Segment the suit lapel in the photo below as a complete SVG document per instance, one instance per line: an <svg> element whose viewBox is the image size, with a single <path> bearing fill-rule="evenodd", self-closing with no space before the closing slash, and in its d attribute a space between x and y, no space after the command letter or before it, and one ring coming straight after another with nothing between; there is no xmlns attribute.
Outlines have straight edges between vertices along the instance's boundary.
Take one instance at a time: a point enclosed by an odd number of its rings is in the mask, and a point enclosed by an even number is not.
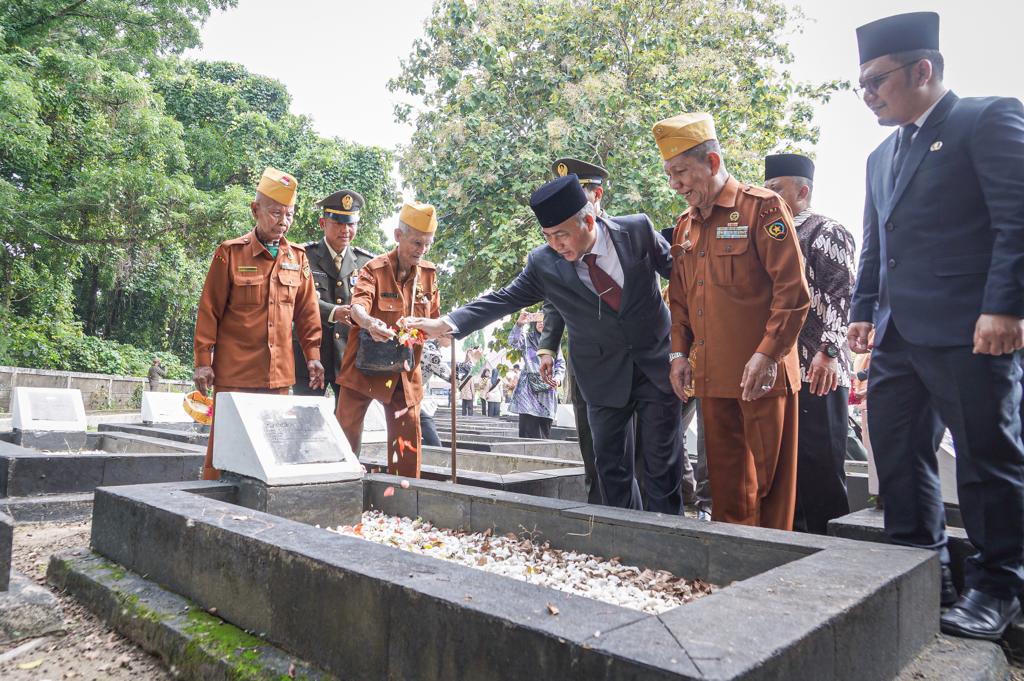
<svg viewBox="0 0 1024 681"><path fill-rule="evenodd" d="M932 111L921 130L917 133L899 176L896 179L896 183L889 206L889 214L894 209L911 180L914 174L941 130L941 126L953 105L959 99L951 92L947 92Z"/></svg>
<svg viewBox="0 0 1024 681"><path fill-rule="evenodd" d="M556 259L555 265L555 269L561 279L566 286L574 291L588 302L588 304L594 304L596 310L597 298L596 294L588 289L579 277L575 269L574 263L567 260L551 251Z"/></svg>
<svg viewBox="0 0 1024 681"><path fill-rule="evenodd" d="M346 250L346 252L342 259L341 266L339 273L339 280L346 280L356 268L355 259L352 248L350 245Z"/></svg>

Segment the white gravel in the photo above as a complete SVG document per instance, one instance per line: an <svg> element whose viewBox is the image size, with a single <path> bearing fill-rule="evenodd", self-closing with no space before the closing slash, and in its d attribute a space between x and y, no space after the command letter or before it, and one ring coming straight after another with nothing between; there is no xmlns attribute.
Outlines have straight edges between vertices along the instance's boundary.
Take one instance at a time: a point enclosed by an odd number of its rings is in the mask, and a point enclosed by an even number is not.
<svg viewBox="0 0 1024 681"><path fill-rule="evenodd" d="M333 532L358 537L411 552L453 562L543 586L652 614L660 613L709 594L717 587L698 580L685 580L665 571L645 569L621 564L616 557L608 560L588 554L552 548L547 542L536 545L528 535L491 536L491 532L473 533L436 528L426 521L386 515L378 511L366 511L359 525L326 528Z"/></svg>

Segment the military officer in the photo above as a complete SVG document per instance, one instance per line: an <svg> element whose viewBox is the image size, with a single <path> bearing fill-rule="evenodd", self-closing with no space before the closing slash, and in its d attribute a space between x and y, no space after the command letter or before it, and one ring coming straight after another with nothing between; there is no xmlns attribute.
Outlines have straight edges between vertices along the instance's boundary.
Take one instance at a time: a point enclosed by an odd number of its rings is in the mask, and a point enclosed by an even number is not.
<svg viewBox="0 0 1024 681"><path fill-rule="evenodd" d="M375 256L369 252L351 244L357 233L364 200L356 191L342 189L315 204L323 211L318 223L324 234L323 239L305 245L305 249L318 299L322 327L321 360L325 369L325 385L333 385L336 407L340 389L337 384L342 359L345 352L350 326L349 316L351 293L361 268ZM324 395L324 390L310 389L300 346L297 339L293 343L296 360L296 380L292 393L304 395Z"/></svg>
<svg viewBox="0 0 1024 681"><path fill-rule="evenodd" d="M828 521L849 513L845 471L849 412L848 406L852 367L846 338L853 281L855 243L849 231L836 221L811 210L815 163L801 154L771 154L765 158L765 187L780 194L794 216L794 225L805 263L805 272L812 303L797 346L803 385L799 400L798 464L795 530L826 534Z"/></svg>
<svg viewBox="0 0 1024 681"><path fill-rule="evenodd" d="M796 486L799 367L795 346L810 304L800 251L789 210L777 194L760 187L741 184L727 172L710 114L688 112L659 122L652 128L671 187L691 204L688 211L679 218L673 236L670 293L672 350L670 376L675 394L685 401L691 382L703 412L714 520L788 530L792 528Z"/></svg>
<svg viewBox="0 0 1024 681"><path fill-rule="evenodd" d="M194 338L195 384L200 391L286 394L294 381L294 359L291 348L293 335L297 337L305 358L310 388L323 389L324 370L320 360L321 331L316 294L303 246L288 243L285 237L294 216L297 181L289 174L268 166L261 177L255 199L250 206L256 225L248 234L222 243L214 254L200 299ZM211 429L203 472L203 479L219 479L219 473L212 465L214 433Z"/></svg>
<svg viewBox="0 0 1024 681"><path fill-rule="evenodd" d="M1019 99L999 97L959 98L943 84L944 57L939 50L939 16L929 11L886 17L857 28L861 95L880 125L898 127L868 158L863 243L848 332L852 351L862 353L873 347L868 384L868 421L875 457L884 509L885 531L892 542L936 550L943 565L940 602L954 606L941 617L941 630L950 635L997 640L1020 612L1018 597L1024 587L1024 451L1020 436L1020 357L1024 336L1024 111ZM977 552L965 561L965 592L958 597L952 582L935 448L944 425L950 429L955 444L958 494L964 527Z"/></svg>
<svg viewBox="0 0 1024 681"><path fill-rule="evenodd" d="M375 257L361 269L352 295L350 316L353 323L338 380L341 389L336 413L340 424L354 450L359 450L365 413L374 398L384 404L388 436L388 472L409 477L420 477L421 429L418 409L424 393L421 365L422 344L414 345L414 360L407 370L396 374L372 375L362 372L356 362L361 341L361 331L379 342L394 339L401 320L407 317L434 318L439 317L439 300L435 264L423 259L433 240L438 225L433 205L409 201L402 206L394 236L397 245L391 252Z"/></svg>

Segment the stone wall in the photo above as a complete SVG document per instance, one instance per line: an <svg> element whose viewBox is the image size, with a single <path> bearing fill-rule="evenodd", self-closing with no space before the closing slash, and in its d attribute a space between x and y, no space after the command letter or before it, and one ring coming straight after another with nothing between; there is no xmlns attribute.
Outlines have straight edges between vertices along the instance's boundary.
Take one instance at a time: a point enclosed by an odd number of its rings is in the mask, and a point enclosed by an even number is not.
<svg viewBox="0 0 1024 681"><path fill-rule="evenodd" d="M77 388L81 390L86 411L129 409L139 409L141 404L141 392L148 389L148 380L144 377L120 376L78 372L71 372L0 366L0 412L9 413L12 387L23 387ZM191 382L161 379L159 391L188 392L193 388Z"/></svg>

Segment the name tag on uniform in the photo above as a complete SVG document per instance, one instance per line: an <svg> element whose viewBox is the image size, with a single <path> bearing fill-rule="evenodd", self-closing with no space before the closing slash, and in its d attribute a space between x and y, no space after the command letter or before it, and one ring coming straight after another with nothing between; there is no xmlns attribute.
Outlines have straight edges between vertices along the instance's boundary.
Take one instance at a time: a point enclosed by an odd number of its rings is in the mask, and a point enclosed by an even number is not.
<svg viewBox="0 0 1024 681"><path fill-rule="evenodd" d="M245 273L253 273L258 272L258 268L255 266L238 266L237 271Z"/></svg>
<svg viewBox="0 0 1024 681"><path fill-rule="evenodd" d="M395 298L395 299L399 298L399 294L394 292L381 292L381 294L380 294L382 298Z"/></svg>
<svg viewBox="0 0 1024 681"><path fill-rule="evenodd" d="M743 239L748 238L749 226L729 226L725 227L716 227L716 239Z"/></svg>
<svg viewBox="0 0 1024 681"><path fill-rule="evenodd" d="M281 267L283 270L296 271L300 271L300 266L295 263L281 263Z"/></svg>

